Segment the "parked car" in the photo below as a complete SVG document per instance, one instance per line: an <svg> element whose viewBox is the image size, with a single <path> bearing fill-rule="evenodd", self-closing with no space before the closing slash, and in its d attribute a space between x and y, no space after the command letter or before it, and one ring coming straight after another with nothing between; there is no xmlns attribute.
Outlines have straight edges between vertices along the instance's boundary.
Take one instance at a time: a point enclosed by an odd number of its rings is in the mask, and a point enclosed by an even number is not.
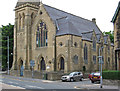
<svg viewBox="0 0 120 91"><path fill-rule="evenodd" d="M89 77L90 81L95 72L91 72L93 73L89 74L88 79Z"/></svg>
<svg viewBox="0 0 120 91"><path fill-rule="evenodd" d="M94 73L91 78L92 79L90 79L92 83L99 81L100 83L100 73Z"/></svg>
<svg viewBox="0 0 120 91"><path fill-rule="evenodd" d="M62 76L61 79L63 81L73 81L71 82L75 81L79 81L78 80L82 81L83 80L83 76L82 72L73 72L68 75Z"/></svg>

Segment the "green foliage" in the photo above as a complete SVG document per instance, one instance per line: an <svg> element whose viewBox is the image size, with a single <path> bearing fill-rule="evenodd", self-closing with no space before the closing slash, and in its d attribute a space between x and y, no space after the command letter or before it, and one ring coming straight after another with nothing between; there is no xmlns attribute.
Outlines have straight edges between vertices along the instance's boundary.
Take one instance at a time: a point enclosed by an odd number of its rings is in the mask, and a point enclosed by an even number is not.
<svg viewBox="0 0 120 91"><path fill-rule="evenodd" d="M83 66L83 70L85 73L86 69L86 68L87 67Z"/></svg>
<svg viewBox="0 0 120 91"><path fill-rule="evenodd" d="M110 37L111 43L114 43L114 31L111 31L107 32L103 32L104 35L109 35Z"/></svg>
<svg viewBox="0 0 120 91"><path fill-rule="evenodd" d="M8 50L7 44L7 40L8 42L7 36L9 36L9 58L10 64L9 64L11 69L12 65L13 59L13 55L11 55L11 52L13 54L13 40L14 36L13 38L14 34L14 25L8 24L10 25L2 26L0 29L0 41L1 45L0 46L0 50L2 50L2 54L0 54L0 56L2 59L2 69L5 70L6 70L7 66L7 57L8 59L7 52L7 48Z"/></svg>
<svg viewBox="0 0 120 91"><path fill-rule="evenodd" d="M120 71L112 70L114 71L103 71L103 79L107 79L116 80L120 80Z"/></svg>

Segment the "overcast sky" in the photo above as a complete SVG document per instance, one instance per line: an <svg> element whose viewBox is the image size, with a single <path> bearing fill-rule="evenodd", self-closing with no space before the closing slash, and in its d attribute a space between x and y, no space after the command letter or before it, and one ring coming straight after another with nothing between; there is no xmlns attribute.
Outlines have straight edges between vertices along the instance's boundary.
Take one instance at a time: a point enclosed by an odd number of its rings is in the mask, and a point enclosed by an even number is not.
<svg viewBox="0 0 120 91"><path fill-rule="evenodd" d="M43 3L48 5L59 9L73 14L89 20L92 20L92 18L96 18L96 20L97 24L101 31L108 31L112 30L113 32L113 24L111 22L113 16L118 5L119 0L42 0ZM3 25L7 25L9 23L14 24L15 12L13 11L18 0L1 0L0 5L0 28L2 24Z"/></svg>

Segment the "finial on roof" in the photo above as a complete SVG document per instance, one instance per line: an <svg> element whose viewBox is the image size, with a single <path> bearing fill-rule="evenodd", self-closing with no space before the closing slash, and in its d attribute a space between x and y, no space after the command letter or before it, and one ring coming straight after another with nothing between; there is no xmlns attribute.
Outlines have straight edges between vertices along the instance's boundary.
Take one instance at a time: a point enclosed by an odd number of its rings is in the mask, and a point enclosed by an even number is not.
<svg viewBox="0 0 120 91"><path fill-rule="evenodd" d="M92 18L92 23L93 21L96 25L96 18Z"/></svg>

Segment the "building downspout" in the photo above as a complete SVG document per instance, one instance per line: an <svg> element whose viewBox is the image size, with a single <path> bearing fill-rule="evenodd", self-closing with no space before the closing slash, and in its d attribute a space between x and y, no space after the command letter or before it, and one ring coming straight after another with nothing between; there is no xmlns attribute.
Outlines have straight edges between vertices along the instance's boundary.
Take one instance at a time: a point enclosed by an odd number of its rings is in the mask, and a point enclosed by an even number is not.
<svg viewBox="0 0 120 91"><path fill-rule="evenodd" d="M58 71L56 69L56 35L55 33L54 40L54 71ZM56 32L60 30L59 29L57 19L55 20L56 26Z"/></svg>
<svg viewBox="0 0 120 91"><path fill-rule="evenodd" d="M55 34L54 43L54 71L56 71L56 36Z"/></svg>
<svg viewBox="0 0 120 91"><path fill-rule="evenodd" d="M115 70L117 70L117 51L115 49Z"/></svg>

